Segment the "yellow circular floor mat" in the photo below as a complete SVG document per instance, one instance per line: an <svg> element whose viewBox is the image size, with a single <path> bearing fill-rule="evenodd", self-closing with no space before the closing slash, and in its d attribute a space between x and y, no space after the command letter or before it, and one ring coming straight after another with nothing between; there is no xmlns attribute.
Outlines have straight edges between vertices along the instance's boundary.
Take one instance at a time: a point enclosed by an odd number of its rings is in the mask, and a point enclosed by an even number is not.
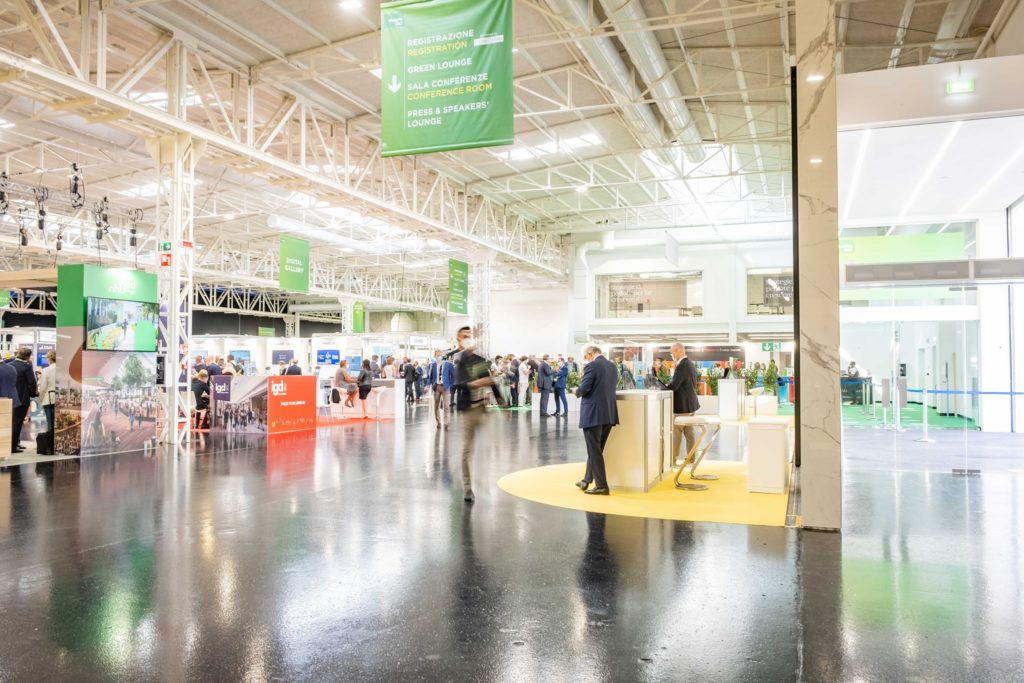
<svg viewBox="0 0 1024 683"><path fill-rule="evenodd" d="M747 491L747 466L745 462L703 461L700 466L699 473L719 475L719 480L700 482L709 485L706 491L686 491L674 489L673 472L666 474L648 493L616 492L613 488L610 496L586 495L573 484L584 476L585 463L571 463L527 469L508 474L498 481L498 487L509 494L535 502L568 509L636 517L784 527L789 494L773 494L751 493ZM680 481L690 481L687 474Z"/></svg>

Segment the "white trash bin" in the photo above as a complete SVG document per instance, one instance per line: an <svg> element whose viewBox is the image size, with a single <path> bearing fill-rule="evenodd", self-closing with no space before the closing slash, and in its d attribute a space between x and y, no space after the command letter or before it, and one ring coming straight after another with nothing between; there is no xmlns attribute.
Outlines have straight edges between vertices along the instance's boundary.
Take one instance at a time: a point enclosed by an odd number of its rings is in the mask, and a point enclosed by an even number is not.
<svg viewBox="0 0 1024 683"><path fill-rule="evenodd" d="M785 418L753 418L748 421L747 457L748 461L748 492L785 494L788 482L790 453L789 436L789 420Z"/></svg>

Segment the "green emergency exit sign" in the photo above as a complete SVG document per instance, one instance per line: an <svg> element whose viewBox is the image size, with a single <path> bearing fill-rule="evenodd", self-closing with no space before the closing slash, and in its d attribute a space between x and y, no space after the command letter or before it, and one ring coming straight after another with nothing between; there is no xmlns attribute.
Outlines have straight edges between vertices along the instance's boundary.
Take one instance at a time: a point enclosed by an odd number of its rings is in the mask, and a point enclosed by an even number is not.
<svg viewBox="0 0 1024 683"><path fill-rule="evenodd" d="M761 350L764 352L781 351L781 342L763 342L761 345Z"/></svg>

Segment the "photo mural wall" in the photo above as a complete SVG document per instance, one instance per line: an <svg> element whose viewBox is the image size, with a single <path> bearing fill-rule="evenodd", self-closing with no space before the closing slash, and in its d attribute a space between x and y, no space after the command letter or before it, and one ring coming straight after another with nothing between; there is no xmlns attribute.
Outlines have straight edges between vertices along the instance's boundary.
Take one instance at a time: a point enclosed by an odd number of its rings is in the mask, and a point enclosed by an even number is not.
<svg viewBox="0 0 1024 683"><path fill-rule="evenodd" d="M55 415L55 451L63 455L89 455L143 449L155 445L157 421L164 417L156 386L156 353L159 312L156 275L133 270L78 264L58 267L57 314L57 399Z"/></svg>

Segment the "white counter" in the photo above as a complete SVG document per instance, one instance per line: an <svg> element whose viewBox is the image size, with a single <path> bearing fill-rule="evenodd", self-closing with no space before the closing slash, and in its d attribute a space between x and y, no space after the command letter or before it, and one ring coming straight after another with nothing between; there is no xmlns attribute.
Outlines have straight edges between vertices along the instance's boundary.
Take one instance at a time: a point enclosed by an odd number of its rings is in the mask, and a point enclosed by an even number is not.
<svg viewBox="0 0 1024 683"><path fill-rule="evenodd" d="M672 428L672 393L668 391L642 390L617 391L617 404L620 424L613 428L604 451L608 484L612 491L632 491L647 492L662 476L665 464L671 458Z"/></svg>

